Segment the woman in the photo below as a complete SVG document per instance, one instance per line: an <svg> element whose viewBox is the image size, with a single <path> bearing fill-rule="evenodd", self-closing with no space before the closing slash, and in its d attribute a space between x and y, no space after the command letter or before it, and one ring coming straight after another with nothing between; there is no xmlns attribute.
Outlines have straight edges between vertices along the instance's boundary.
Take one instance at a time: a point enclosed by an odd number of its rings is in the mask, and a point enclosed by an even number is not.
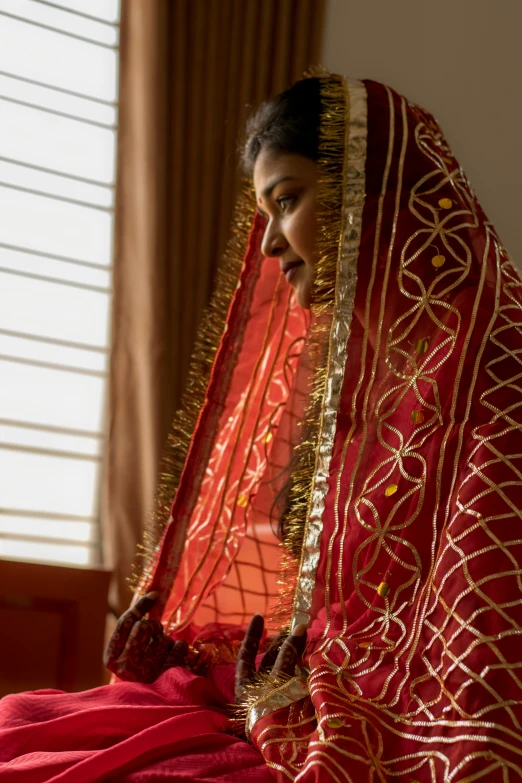
<svg viewBox="0 0 522 783"><path fill-rule="evenodd" d="M200 337L187 396L173 435L175 497L160 542L151 545L134 606L121 620L107 653L109 668L125 682L74 697L54 693L6 697L3 709L19 726L0 733L0 773L21 780L153 780L162 777L233 781L246 778L310 781L511 781L522 777L522 706L520 632L522 613L522 522L521 375L522 283L432 117L381 84L324 76L299 83L254 118L244 156L254 179L239 201L234 238L211 310ZM224 705L233 699L233 671L237 655L236 694L246 707L246 732L254 747L232 733ZM267 646L261 617L276 603L268 628L275 639L256 674L254 657ZM238 653L244 625L254 615ZM35 726L36 704L45 723Z"/></svg>

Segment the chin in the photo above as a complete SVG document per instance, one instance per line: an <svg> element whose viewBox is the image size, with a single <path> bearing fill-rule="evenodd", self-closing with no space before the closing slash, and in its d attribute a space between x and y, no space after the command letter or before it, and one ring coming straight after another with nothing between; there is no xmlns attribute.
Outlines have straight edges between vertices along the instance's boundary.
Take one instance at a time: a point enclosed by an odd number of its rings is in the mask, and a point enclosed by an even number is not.
<svg viewBox="0 0 522 783"><path fill-rule="evenodd" d="M296 295L296 300L299 306L306 310L310 309L311 291L309 287L300 285L297 286L295 291Z"/></svg>

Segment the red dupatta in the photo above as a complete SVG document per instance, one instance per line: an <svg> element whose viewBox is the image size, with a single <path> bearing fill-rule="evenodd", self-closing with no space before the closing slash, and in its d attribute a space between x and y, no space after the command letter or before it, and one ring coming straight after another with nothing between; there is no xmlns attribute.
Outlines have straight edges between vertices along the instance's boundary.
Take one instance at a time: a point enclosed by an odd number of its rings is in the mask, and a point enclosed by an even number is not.
<svg viewBox="0 0 522 783"><path fill-rule="evenodd" d="M178 487L161 543L153 550L139 589L160 589L159 615L170 632L195 638L209 622L222 636L277 600L290 598L290 622L309 624L305 665L287 683L257 685L248 707L247 729L278 779L358 781L507 781L522 776L522 685L521 681L522 559L522 283L432 116L381 84L323 77L319 209L320 253L310 325L281 278L276 260L262 258L259 249L263 226L247 191L239 205L236 235L219 292L201 338L189 396L174 437L182 471L172 477ZM287 507L287 554L277 544L272 525ZM286 568L283 586L276 586L282 560Z"/></svg>

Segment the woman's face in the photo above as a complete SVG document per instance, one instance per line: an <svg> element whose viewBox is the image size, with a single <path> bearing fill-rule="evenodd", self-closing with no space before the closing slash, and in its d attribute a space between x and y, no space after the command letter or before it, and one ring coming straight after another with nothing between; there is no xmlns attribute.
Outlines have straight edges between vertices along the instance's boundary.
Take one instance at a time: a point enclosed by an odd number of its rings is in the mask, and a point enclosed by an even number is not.
<svg viewBox="0 0 522 783"><path fill-rule="evenodd" d="M281 270L290 285L294 287L299 305L309 309L316 259L316 216L317 164L310 159L300 155L274 152L263 148L257 158L254 168L253 178L259 212L268 219L262 243L262 252L266 257L279 257Z"/></svg>

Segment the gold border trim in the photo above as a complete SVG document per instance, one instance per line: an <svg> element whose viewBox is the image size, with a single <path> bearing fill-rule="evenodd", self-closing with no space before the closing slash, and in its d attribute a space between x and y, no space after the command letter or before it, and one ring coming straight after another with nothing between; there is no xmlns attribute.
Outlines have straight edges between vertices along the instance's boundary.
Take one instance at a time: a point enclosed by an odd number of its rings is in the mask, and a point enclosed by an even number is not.
<svg viewBox="0 0 522 783"><path fill-rule="evenodd" d="M362 224L362 217L365 200L365 173L367 146L367 95L365 86L359 81L346 80L347 97L346 118L346 141L342 227L337 264L337 281L334 312L330 329L328 359L324 381L324 394L320 420L320 430L317 441L316 460L302 550L302 554L293 610L292 627L301 624L308 624L319 556L323 528L322 517L324 510L339 407L346 366L357 280L357 270Z"/></svg>
<svg viewBox="0 0 522 783"><path fill-rule="evenodd" d="M298 677L294 677L281 685L273 685L271 692L267 695L265 690L262 696L248 707L246 723L246 736L250 740L250 731L258 720L275 711L290 705L308 696L309 691L306 681Z"/></svg>
<svg viewBox="0 0 522 783"><path fill-rule="evenodd" d="M292 628L301 623L308 624L322 535L322 518L328 486L328 478L347 356L357 279L357 270L365 195L365 174L367 143L367 93L363 83L324 74L321 95L323 102L323 121L321 129L321 156L319 162L318 222L320 259L317 268L312 309L313 321L309 337L312 355L318 358L310 401L305 417L304 430L309 436L299 447L299 467L291 491L291 510L287 519L288 530L287 545L290 550L301 555L292 611ZM246 730L249 735L258 719L308 695L308 685L297 677L277 687L260 684L248 697ZM335 302L325 351L325 323L333 301ZM342 178L338 175L340 160L343 164Z"/></svg>

